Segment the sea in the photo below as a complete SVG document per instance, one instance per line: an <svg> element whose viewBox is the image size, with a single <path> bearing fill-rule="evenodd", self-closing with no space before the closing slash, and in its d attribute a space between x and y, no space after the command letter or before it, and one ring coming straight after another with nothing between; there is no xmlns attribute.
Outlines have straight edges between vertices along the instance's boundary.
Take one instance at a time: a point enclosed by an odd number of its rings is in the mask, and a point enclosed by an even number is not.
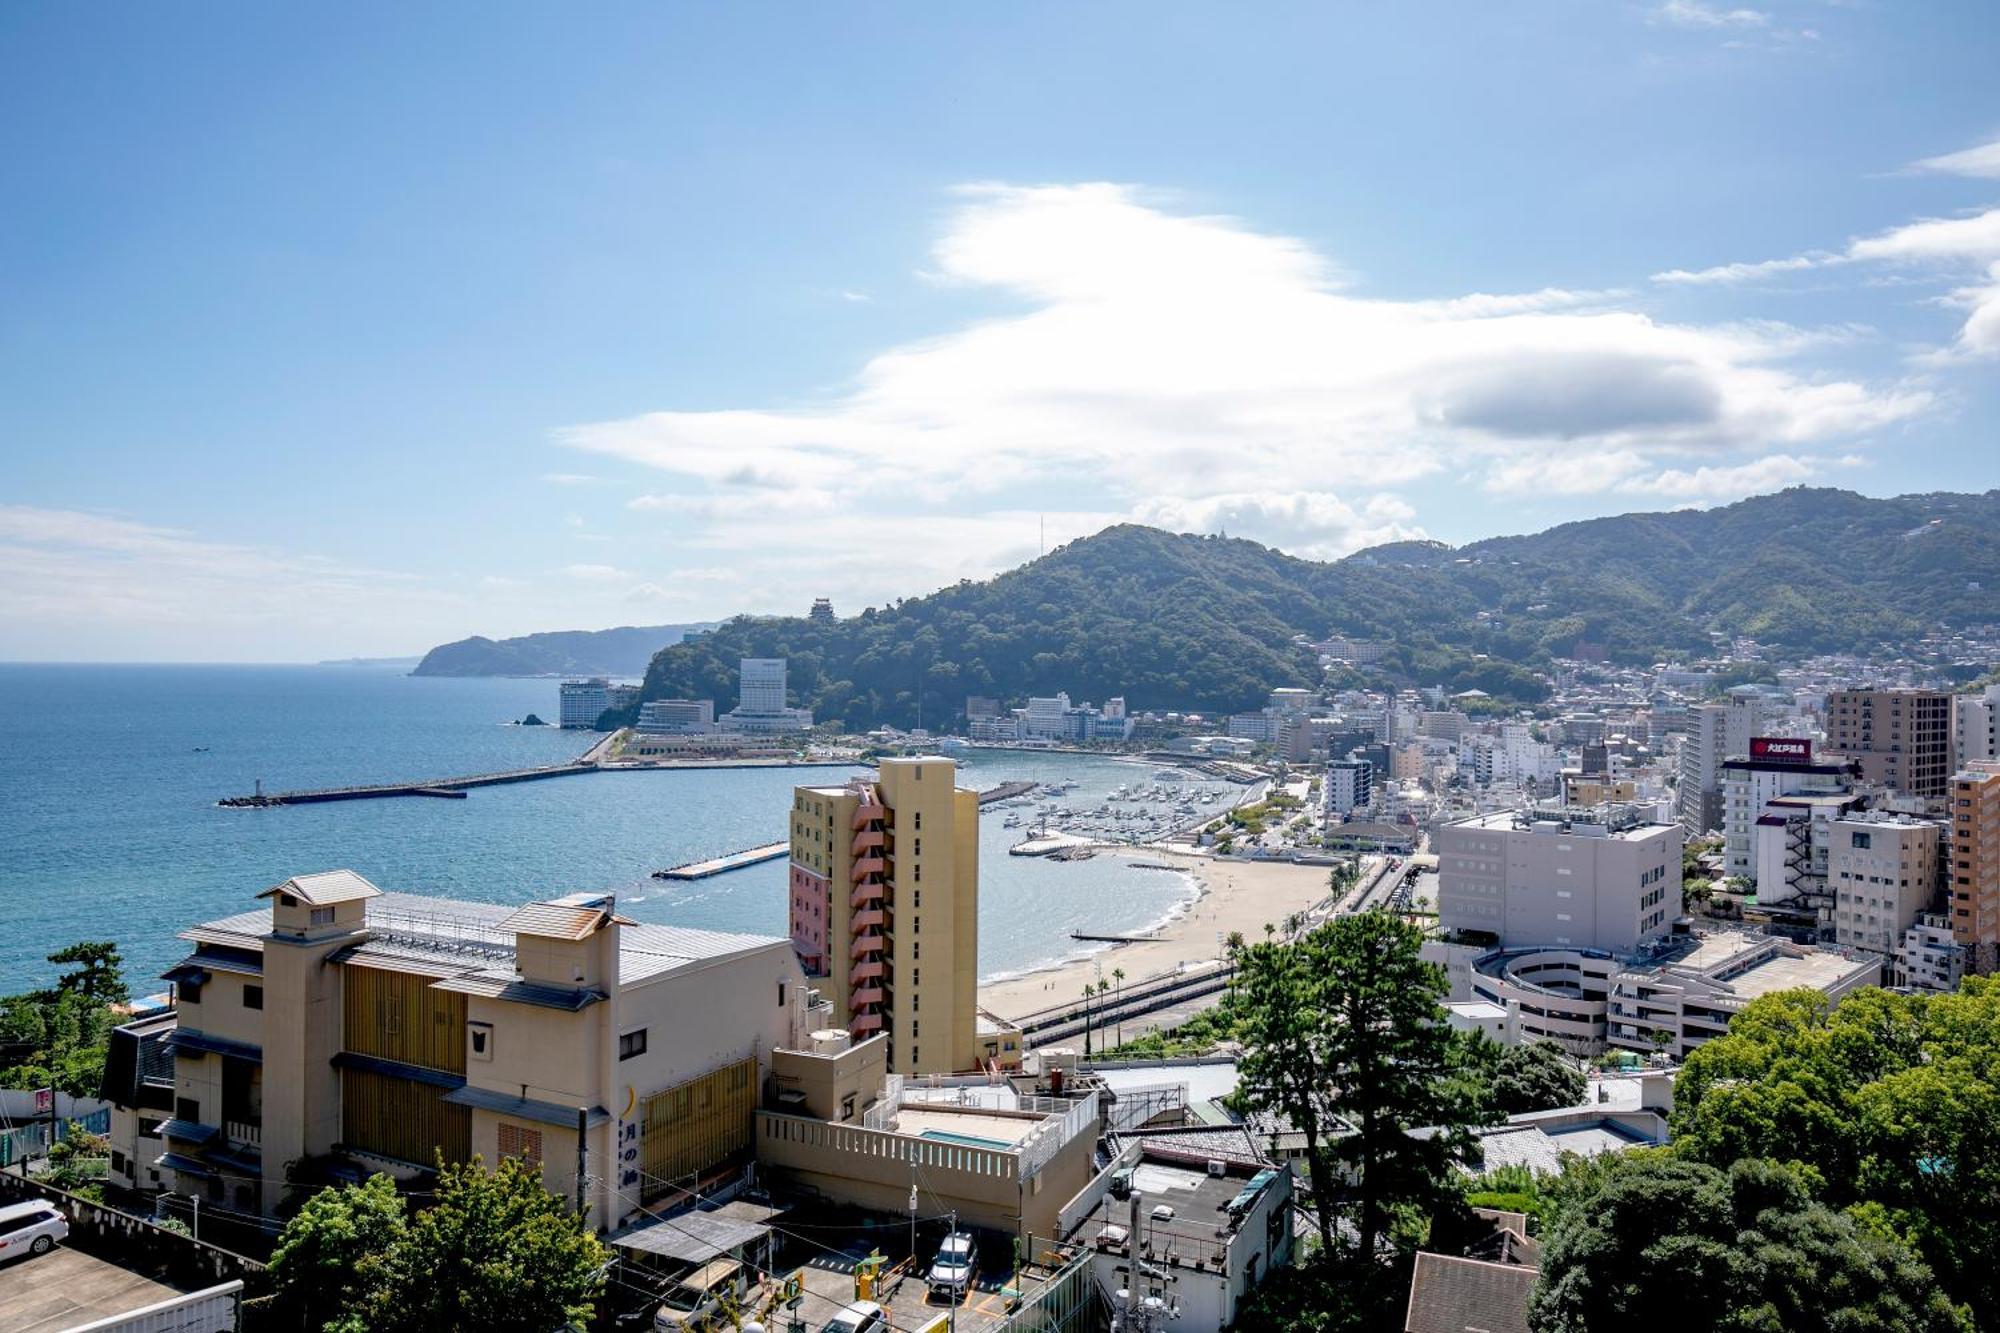
<svg viewBox="0 0 2000 1333"><path fill-rule="evenodd" d="M111 939L121 947L135 994L165 988L155 979L191 948L176 933L200 922L255 908L257 893L295 874L350 867L386 890L503 903L609 889L625 914L642 921L782 936L787 932L783 859L697 881L656 881L652 871L783 839L794 785L843 782L860 768L725 768L606 772L471 790L467 799L395 798L258 809L219 808L218 798L252 792L435 779L561 762L584 752L594 735L513 724L529 714L556 716L555 680L414 678L398 668L336 666L0 664L0 995L45 983L54 972L45 955L74 941ZM1183 912L1197 893L1191 877L1112 855L1068 863L1006 855L1022 833L995 811L981 817L980 975L986 981L1047 967L1092 949L1069 934L1133 934ZM1145 779L1157 764L1090 756L978 750L961 771L961 783L983 789L1014 780L1077 783L1064 804L1096 803L1114 788Z"/></svg>

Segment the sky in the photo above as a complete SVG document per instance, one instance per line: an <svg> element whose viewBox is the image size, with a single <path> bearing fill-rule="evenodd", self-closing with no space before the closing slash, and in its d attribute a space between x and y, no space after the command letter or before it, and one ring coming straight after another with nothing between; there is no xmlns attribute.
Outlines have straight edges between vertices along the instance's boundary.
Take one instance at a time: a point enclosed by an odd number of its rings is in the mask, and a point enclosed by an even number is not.
<svg viewBox="0 0 2000 1333"><path fill-rule="evenodd" d="M288 661L414 653L456 637L803 612L820 595L844 613L996 572L1117 521L1252 538L1316 559L1411 536L1457 543L1596 515L1726 502L1800 483L1885 495L2000 485L2000 5L1909 0L1573 0L1205 5L1140 4L4 5L0 27L0 660Z"/></svg>

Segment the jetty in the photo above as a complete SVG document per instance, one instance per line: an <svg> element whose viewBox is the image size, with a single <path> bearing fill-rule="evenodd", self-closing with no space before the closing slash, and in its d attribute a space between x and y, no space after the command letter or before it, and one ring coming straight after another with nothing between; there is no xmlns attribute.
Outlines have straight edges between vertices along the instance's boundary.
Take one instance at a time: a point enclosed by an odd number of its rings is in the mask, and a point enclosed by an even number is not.
<svg viewBox="0 0 2000 1333"><path fill-rule="evenodd" d="M399 797L428 797L465 800L467 789L539 780L598 771L598 764L579 760L563 764L426 781L273 792L264 792L260 781L254 794L221 798L216 804L230 808L259 808L353 800Z"/></svg>
<svg viewBox="0 0 2000 1333"><path fill-rule="evenodd" d="M789 841L781 841L735 852L718 857L653 872L652 878L664 880L698 880L784 856L789 853Z"/></svg>
<svg viewBox="0 0 2000 1333"><path fill-rule="evenodd" d="M979 805L984 806L1024 795L1036 789L1040 784L1032 781L1011 781L999 785L989 790L980 792L977 797Z"/></svg>

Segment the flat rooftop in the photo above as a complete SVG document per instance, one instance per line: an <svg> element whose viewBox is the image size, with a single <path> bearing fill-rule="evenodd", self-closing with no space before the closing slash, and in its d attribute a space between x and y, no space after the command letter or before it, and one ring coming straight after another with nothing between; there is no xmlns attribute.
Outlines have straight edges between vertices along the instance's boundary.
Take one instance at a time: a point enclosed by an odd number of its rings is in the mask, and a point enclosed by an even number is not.
<svg viewBox="0 0 2000 1333"><path fill-rule="evenodd" d="M1043 1117L987 1113L976 1110L955 1110L905 1104L897 1111L894 1128L897 1133L941 1140L965 1146L1012 1149L1043 1123Z"/></svg>
<svg viewBox="0 0 2000 1333"><path fill-rule="evenodd" d="M513 977L514 934L501 924L520 909L520 904L495 904L386 891L366 904L367 921L375 936L358 946L367 958L437 976L486 976L497 982ZM620 985L632 985L691 966L725 959L788 943L779 937L709 931L659 924L639 924L620 927ZM191 927L180 937L198 943L261 951L272 920L269 907L262 907Z"/></svg>
<svg viewBox="0 0 2000 1333"><path fill-rule="evenodd" d="M1870 964L1847 958L1832 951L1814 951L1800 958L1780 954L1726 981L1733 991L1748 1000L1776 991L1803 987L1824 990L1834 986Z"/></svg>
<svg viewBox="0 0 2000 1333"><path fill-rule="evenodd" d="M0 1269L0 1327L14 1333L52 1333L145 1308L183 1294L183 1290L63 1245L45 1255L11 1261Z"/></svg>

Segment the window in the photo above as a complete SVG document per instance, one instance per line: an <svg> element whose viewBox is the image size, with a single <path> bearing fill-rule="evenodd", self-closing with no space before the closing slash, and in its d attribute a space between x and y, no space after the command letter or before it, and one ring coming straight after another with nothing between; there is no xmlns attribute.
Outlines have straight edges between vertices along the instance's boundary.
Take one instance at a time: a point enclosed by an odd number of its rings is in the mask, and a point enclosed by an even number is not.
<svg viewBox="0 0 2000 1333"><path fill-rule="evenodd" d="M501 1158L513 1157L538 1166L543 1163L543 1136L541 1130L528 1128L501 1121L497 1127L497 1151Z"/></svg>
<svg viewBox="0 0 2000 1333"><path fill-rule="evenodd" d="M312 908L310 915L310 924L314 927L333 924L335 917L335 908L331 906Z"/></svg>
<svg viewBox="0 0 2000 1333"><path fill-rule="evenodd" d="M785 981L781 980L777 986L777 999L778 1007L782 1009L786 1006L787 998L787 985Z"/></svg>
<svg viewBox="0 0 2000 1333"><path fill-rule="evenodd" d="M921 831L921 812L915 812L913 815L913 829L917 831Z"/></svg>
<svg viewBox="0 0 2000 1333"><path fill-rule="evenodd" d="M913 883L921 883L921 864L913 864L912 869Z"/></svg>
<svg viewBox="0 0 2000 1333"><path fill-rule="evenodd" d="M279 900L281 906L287 908L292 908L298 906L298 899L294 896L288 893L280 893Z"/></svg>
<svg viewBox="0 0 2000 1333"><path fill-rule="evenodd" d="M484 1060L492 1060L493 1036L491 1025L482 1022L468 1024L469 1045L470 1055L474 1058Z"/></svg>
<svg viewBox="0 0 2000 1333"><path fill-rule="evenodd" d="M189 1003L200 1003L203 983L199 980L189 979L180 983L177 990L177 999L182 1002Z"/></svg>
<svg viewBox="0 0 2000 1333"><path fill-rule="evenodd" d="M921 840L919 836L918 838L913 839L913 845L912 852L913 856L921 856Z"/></svg>
<svg viewBox="0 0 2000 1333"><path fill-rule="evenodd" d="M261 985L247 984L243 987L242 998L243 1008L260 1011L263 1007L263 989Z"/></svg>
<svg viewBox="0 0 2000 1333"><path fill-rule="evenodd" d="M619 1038L619 1059L622 1060L634 1057L645 1053L647 1049L647 1029L642 1028L629 1033L621 1034Z"/></svg>
<svg viewBox="0 0 2000 1333"><path fill-rule="evenodd" d="M843 1122L853 1120L856 1108L856 1094L850 1092L843 1097L840 1118Z"/></svg>
<svg viewBox="0 0 2000 1333"><path fill-rule="evenodd" d="M121 1151L114 1149L110 1155L110 1168L113 1174L124 1175L128 1169L127 1159Z"/></svg>
<svg viewBox="0 0 2000 1333"><path fill-rule="evenodd" d="M200 1123L200 1107L198 1099L185 1097L177 1097L175 1104L175 1119L195 1123Z"/></svg>
<svg viewBox="0 0 2000 1333"><path fill-rule="evenodd" d="M919 1061L919 1055L917 1046L913 1045L911 1049L910 1059L912 1068L916 1066Z"/></svg>

